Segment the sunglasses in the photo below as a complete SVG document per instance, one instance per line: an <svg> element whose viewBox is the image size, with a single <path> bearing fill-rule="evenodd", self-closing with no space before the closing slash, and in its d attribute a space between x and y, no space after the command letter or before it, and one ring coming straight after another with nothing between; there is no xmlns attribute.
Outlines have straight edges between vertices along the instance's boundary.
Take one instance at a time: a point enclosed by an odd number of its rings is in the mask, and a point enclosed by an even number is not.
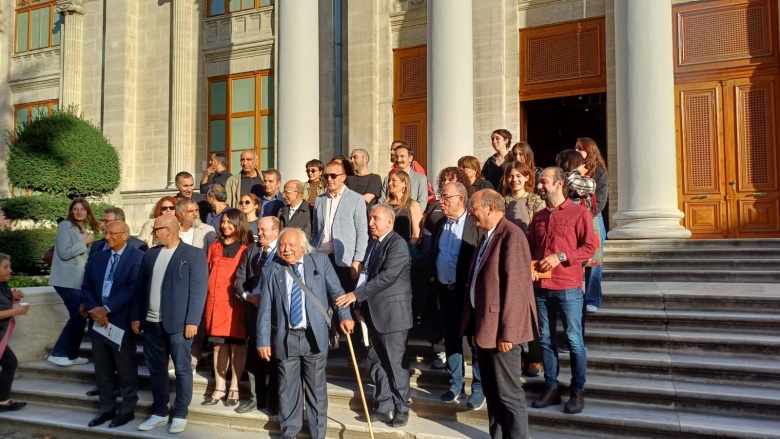
<svg viewBox="0 0 780 439"><path fill-rule="evenodd" d="M332 173L330 174L323 174L323 178L335 180L340 176L345 174L338 174Z"/></svg>
<svg viewBox="0 0 780 439"><path fill-rule="evenodd" d="M175 206L162 206L161 209L161 211L173 211L175 210Z"/></svg>
<svg viewBox="0 0 780 439"><path fill-rule="evenodd" d="M240 201L240 204L245 205L249 205L253 204L251 200L243 200L245 201Z"/></svg>
<svg viewBox="0 0 780 439"><path fill-rule="evenodd" d="M153 234L161 230L168 228L169 227L155 227L157 228L153 228L152 231Z"/></svg>
<svg viewBox="0 0 780 439"><path fill-rule="evenodd" d="M319 171L319 169L306 169L306 173L315 173Z"/></svg>

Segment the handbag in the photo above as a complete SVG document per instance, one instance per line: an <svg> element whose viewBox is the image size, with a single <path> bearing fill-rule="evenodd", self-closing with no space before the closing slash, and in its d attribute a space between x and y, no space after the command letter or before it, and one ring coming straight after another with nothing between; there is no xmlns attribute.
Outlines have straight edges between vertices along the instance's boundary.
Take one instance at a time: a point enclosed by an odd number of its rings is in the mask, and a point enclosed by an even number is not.
<svg viewBox="0 0 780 439"><path fill-rule="evenodd" d="M48 267L51 268L53 263L54 251L55 247L53 244L51 247L44 252L41 258Z"/></svg>
<svg viewBox="0 0 780 439"><path fill-rule="evenodd" d="M325 318L328 329L330 330L332 322L333 309L331 308L325 309L319 300L314 294L300 279L293 271L289 266L285 266L285 269L287 272L303 291L307 295L308 301L309 299L322 314Z"/></svg>

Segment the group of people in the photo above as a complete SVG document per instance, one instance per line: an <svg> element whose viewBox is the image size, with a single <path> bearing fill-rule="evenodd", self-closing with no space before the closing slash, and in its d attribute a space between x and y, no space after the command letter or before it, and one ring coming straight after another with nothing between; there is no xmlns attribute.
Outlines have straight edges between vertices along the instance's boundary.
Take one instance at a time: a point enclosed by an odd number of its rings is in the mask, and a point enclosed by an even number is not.
<svg viewBox="0 0 780 439"><path fill-rule="evenodd" d="M334 348L343 334L351 334L367 360L374 387L369 422L382 421L393 427L405 427L411 410L409 368L406 351L410 330L419 323L433 345L443 340L442 362L450 377L450 387L440 398L447 404L465 397L464 336L471 347L473 380L466 407L475 411L487 403L491 437L528 437L528 422L520 374L537 375L544 369L547 388L533 406L542 407L560 403L555 326L561 314L572 361L571 396L563 410L576 414L584 408L585 358L582 321L591 288L594 310L600 303L599 266L594 256L604 237L600 212L606 200L606 168L594 141L578 138L576 148L559 153L557 167L537 168L530 145L522 141L510 148L511 133L497 129L490 137L495 153L481 167L477 158L469 155L439 173L434 191L408 144L395 140L391 146L392 169L384 179L368 170L369 153L361 148L327 163L314 159L306 164L307 181L287 180L275 169L259 171L257 154L247 150L240 155L241 172L230 174L225 153L213 153L197 194L193 175L183 171L176 176L177 195L160 198L137 238L132 236L121 208L107 209L98 223L87 200L74 198L66 219L59 223L50 280L70 314L48 360L62 367L88 362L77 354L86 325L90 325L97 388L90 392L100 398L100 412L88 425L118 427L134 419L138 382L135 334L143 334L144 359L150 375L153 397L152 416L137 427L145 431L170 423L169 433L183 432L192 395L193 370L202 359L206 341L213 345L214 389L200 404L234 406L238 414L265 408L280 419L282 437L295 437L302 427L304 403L311 437L325 438L328 403L325 373L329 348ZM3 277L10 258L0 254L0 341L7 321L28 311L18 305L22 293L8 289ZM0 411L7 404L21 404L7 400L16 365L11 350L0 343ZM242 403L238 384L246 370L252 397ZM175 376L176 397L170 406L169 372ZM585 298L582 291L583 268L587 267Z"/></svg>

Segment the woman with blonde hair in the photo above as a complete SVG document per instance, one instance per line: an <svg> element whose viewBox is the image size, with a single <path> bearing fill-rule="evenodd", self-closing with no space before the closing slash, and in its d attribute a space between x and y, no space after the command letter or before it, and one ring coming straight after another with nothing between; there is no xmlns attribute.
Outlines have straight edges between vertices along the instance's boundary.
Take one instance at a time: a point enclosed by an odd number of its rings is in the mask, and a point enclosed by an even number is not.
<svg viewBox="0 0 780 439"><path fill-rule="evenodd" d="M147 243L150 248L156 244L154 235L152 231L155 219L162 215L170 215L175 217L175 211L178 200L172 196L165 196L158 200L149 216L149 219L144 223L138 236L138 238Z"/></svg>
<svg viewBox="0 0 780 439"><path fill-rule="evenodd" d="M84 198L78 197L71 202L67 218L58 225L50 276L49 283L63 300L69 314L69 318L62 331L47 360L61 366L68 366L88 363L87 359L78 357L78 352L87 322L80 314L81 294L81 287L86 264L89 252L89 246L95 239L94 232L99 230L99 223L95 217L88 201Z"/></svg>
<svg viewBox="0 0 780 439"><path fill-rule="evenodd" d="M405 171L394 170L389 173L388 178L388 194L385 203L393 208L396 215L394 227L394 231L398 233L408 242L415 245L419 242L421 234L421 226L423 218L423 213L420 205L417 201L412 199L410 193L411 181L409 176Z"/></svg>

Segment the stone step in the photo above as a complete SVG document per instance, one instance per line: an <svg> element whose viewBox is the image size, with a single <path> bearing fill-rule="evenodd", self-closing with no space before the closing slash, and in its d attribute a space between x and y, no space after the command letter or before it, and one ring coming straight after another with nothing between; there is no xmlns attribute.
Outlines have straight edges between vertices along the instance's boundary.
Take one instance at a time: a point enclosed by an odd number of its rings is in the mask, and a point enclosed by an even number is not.
<svg viewBox="0 0 780 439"><path fill-rule="evenodd" d="M528 408L533 437L541 439L595 437L708 437L713 434L726 437L768 437L780 438L780 423L775 419L747 418L743 416L715 416L696 413L622 404L605 404L589 397L585 410L579 416L563 415L561 406L554 406L543 409ZM135 437L159 437L141 435L134 429L149 413L151 402L150 392L143 390L139 392L140 401L136 413L138 419L129 425L113 431L101 427L89 430L84 426L97 410L97 399L83 396L83 385L66 381L55 382L22 377L14 385L14 397L32 403L30 407L17 413L26 416L22 423L42 426L53 419L71 421L50 423L49 428L71 430L73 435L58 434L54 437L97 437L105 431ZM413 397L413 412L408 426L403 432L386 427L380 423L372 424L377 438L478 438L487 437L485 419L476 423L451 420L443 413L432 415L414 410L421 402ZM241 430L255 434L279 431L276 420L259 411L240 415L221 405L204 407L193 401L188 419L190 426L182 437L234 437L225 435L214 436L199 428L220 427L229 431ZM354 389L342 388L332 384L329 387L329 424L328 437L367 437L367 427L355 419L360 410L347 408L344 401L353 407L358 399ZM20 416L4 413L0 418L15 426L20 422ZM716 419L717 428L697 425L705 416ZM150 434L165 434L164 430L158 429ZM453 405L438 403L442 408ZM480 413L485 416L484 408Z"/></svg>
<svg viewBox="0 0 780 439"><path fill-rule="evenodd" d="M629 271L646 271L651 270L657 272L688 270L691 274L710 273L720 271L731 273L735 272L744 272L743 275L747 276L755 272L780 272L780 258L754 260L748 259L721 259L705 257L692 259L672 258L658 258L654 257L650 260L638 257L634 258L605 259L603 271L606 273L618 270Z"/></svg>
<svg viewBox="0 0 780 439"><path fill-rule="evenodd" d="M698 249L692 248L690 249L682 248L663 250L654 250L650 252L643 249L613 247L605 246L604 259L605 264L614 262L629 261L640 259L649 260L664 260L668 259L687 260L695 260L701 258L713 259L758 260L777 260L780 256L780 248L767 247L729 248L730 247Z"/></svg>
<svg viewBox="0 0 780 439"><path fill-rule="evenodd" d="M686 354L728 356L738 356L744 358L763 358L770 359L777 358L777 352L780 352L780 336L757 334L724 333L689 331L642 329L610 328L602 328L585 325L585 344L590 349L623 351L627 350L634 351L682 353ZM565 339L563 331L559 324L559 330L558 334L559 346L563 345Z"/></svg>
<svg viewBox="0 0 780 439"><path fill-rule="evenodd" d="M586 328L628 328L661 329L699 331L717 331L727 327L730 332L749 334L775 334L780 326L780 314L775 314L747 312L707 311L684 311L674 310L611 308L607 305L602 307L595 313L587 313L586 318Z"/></svg>
<svg viewBox="0 0 780 439"><path fill-rule="evenodd" d="M734 251L741 251L744 249L775 249L780 251L780 238L763 238L759 239L729 239L707 240L673 239L643 240L605 240L605 253L615 249L635 249L645 251L653 251L694 249L696 250L707 251L711 249L730 249Z"/></svg>
<svg viewBox="0 0 780 439"><path fill-rule="evenodd" d="M712 311L739 312L769 314L780 314L780 286L776 283L729 283L707 282L648 282L626 281L606 281L602 283L603 291L603 308L618 308L668 310L706 312Z"/></svg>
<svg viewBox="0 0 780 439"><path fill-rule="evenodd" d="M727 272L720 270L709 271L701 269L694 270L690 269L622 269L610 268L603 271L603 281L633 281L648 282L655 281L678 282L719 282L766 283L780 283L780 271Z"/></svg>

